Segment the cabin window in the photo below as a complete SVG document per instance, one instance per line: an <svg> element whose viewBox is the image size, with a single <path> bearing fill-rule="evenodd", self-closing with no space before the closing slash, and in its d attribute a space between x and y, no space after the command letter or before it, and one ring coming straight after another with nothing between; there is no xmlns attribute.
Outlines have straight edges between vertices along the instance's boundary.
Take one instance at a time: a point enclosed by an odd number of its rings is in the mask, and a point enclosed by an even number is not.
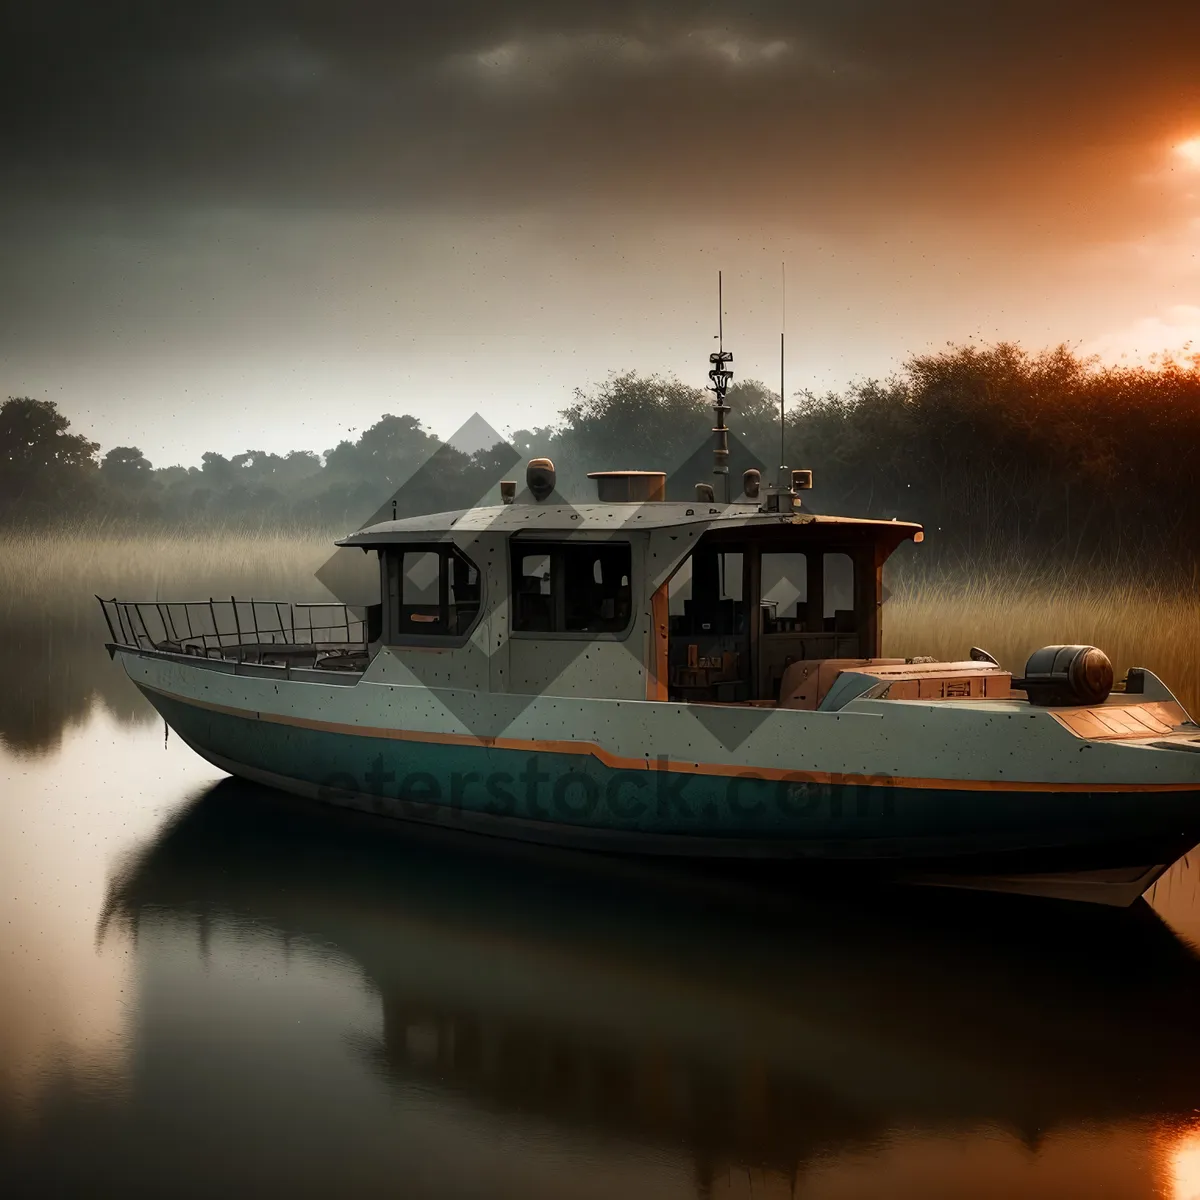
<svg viewBox="0 0 1200 1200"><path fill-rule="evenodd" d="M672 633L728 635L745 630L744 580L744 557L742 551L725 551L701 544L680 566L670 580L668 588L668 605Z"/></svg>
<svg viewBox="0 0 1200 1200"><path fill-rule="evenodd" d="M632 550L628 542L575 542L550 545L514 542L512 548L513 630L520 633L620 633L627 629L632 613Z"/></svg>
<svg viewBox="0 0 1200 1200"><path fill-rule="evenodd" d="M788 551L784 552L763 552L761 559L761 590L760 601L763 612L764 632L790 632L805 628L808 611L809 556L801 552Z"/></svg>
<svg viewBox="0 0 1200 1200"><path fill-rule="evenodd" d="M847 553L826 553L823 557L823 616L826 628L838 632L851 632L856 630L857 623L855 611L854 568L853 560Z"/></svg>
<svg viewBox="0 0 1200 1200"><path fill-rule="evenodd" d="M764 551L761 557L761 602L764 633L824 633L856 631L854 565L850 556L842 552L812 553Z"/></svg>
<svg viewBox="0 0 1200 1200"><path fill-rule="evenodd" d="M416 637L458 637L467 633L475 621L481 605L481 582L478 568L455 547L442 544L389 549L384 555L388 605L391 616L391 641L402 641Z"/></svg>

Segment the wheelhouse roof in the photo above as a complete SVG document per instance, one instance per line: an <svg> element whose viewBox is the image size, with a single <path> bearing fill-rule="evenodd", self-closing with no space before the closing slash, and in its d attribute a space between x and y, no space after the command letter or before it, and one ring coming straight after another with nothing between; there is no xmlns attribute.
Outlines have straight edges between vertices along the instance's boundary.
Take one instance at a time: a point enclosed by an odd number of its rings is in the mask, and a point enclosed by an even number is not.
<svg viewBox="0 0 1200 1200"><path fill-rule="evenodd" d="M701 502L657 502L606 504L522 503L518 502L410 517L377 523L337 540L337 546L372 546L432 540L460 531L527 533L535 536L558 535L563 537L702 526L714 531L743 531L806 527L809 532L889 543L893 547L923 531L917 523L804 513L782 514L765 512L750 504L719 505Z"/></svg>

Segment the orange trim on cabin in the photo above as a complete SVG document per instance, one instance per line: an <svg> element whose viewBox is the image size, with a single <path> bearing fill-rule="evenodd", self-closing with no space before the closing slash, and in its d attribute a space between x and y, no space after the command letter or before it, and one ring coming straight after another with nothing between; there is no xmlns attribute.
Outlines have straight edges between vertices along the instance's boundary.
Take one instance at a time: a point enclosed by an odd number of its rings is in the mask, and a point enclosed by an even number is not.
<svg viewBox="0 0 1200 1200"><path fill-rule="evenodd" d="M928 790L1024 792L1045 793L1160 793L1200 791L1199 783L1133 784L1007 781L949 779L792 770L713 763L704 764L665 759L629 758L613 754L593 742L510 738L379 728L320 721L290 715L244 710L170 693L144 683L140 687L179 702L224 714L324 732L438 745L456 745L544 753L592 756L611 769L661 771L707 776L730 777L843 786L860 785Z"/></svg>
<svg viewBox="0 0 1200 1200"><path fill-rule="evenodd" d="M668 685L669 675L668 657L669 641L669 584L665 581L653 594L651 602L652 632L651 661L647 663L646 700L664 702L669 699Z"/></svg>

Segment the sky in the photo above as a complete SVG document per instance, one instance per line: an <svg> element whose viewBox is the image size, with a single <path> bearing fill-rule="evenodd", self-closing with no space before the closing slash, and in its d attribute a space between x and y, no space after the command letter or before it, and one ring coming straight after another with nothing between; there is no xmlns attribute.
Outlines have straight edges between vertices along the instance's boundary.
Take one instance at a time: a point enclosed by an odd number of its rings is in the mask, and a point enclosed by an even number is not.
<svg viewBox="0 0 1200 1200"><path fill-rule="evenodd" d="M777 383L779 330L787 327L789 393L889 375L909 356L969 340L1015 340L1031 349L1063 343L1117 362L1200 342L1200 5L1190 2L867 0L663 0L447 0L418 6L377 0L0 0L0 394L47 398L103 447L136 444L158 465L197 463L203 451L326 449L390 412L411 412L444 437L477 412L502 432L551 422L573 395L619 370L660 371L702 386L717 324L716 272L724 273L724 329L736 376Z"/></svg>

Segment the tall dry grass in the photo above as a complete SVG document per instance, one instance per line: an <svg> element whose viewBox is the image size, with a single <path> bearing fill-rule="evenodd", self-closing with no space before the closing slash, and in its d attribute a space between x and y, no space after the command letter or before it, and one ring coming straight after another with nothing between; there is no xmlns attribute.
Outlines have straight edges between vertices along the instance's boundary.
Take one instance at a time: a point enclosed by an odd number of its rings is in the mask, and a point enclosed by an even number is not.
<svg viewBox="0 0 1200 1200"><path fill-rule="evenodd" d="M207 598L234 594L275 599L320 600L329 596L313 575L332 554L334 535L326 531L242 529L192 531L168 528L129 532L118 528L77 526L54 530L18 530L0 535L0 610L47 606L56 608L98 595L138 600Z"/></svg>
<svg viewBox="0 0 1200 1200"><path fill-rule="evenodd" d="M52 753L67 728L85 721L97 702L119 720L134 723L151 719L151 712L118 667L109 661L103 645L111 638L94 595L140 601L221 598L236 595L239 599L323 601L330 595L314 574L333 553L333 535L325 531L242 529L194 532L166 528L133 530L103 523L54 530L0 531L0 636L11 649L0 699L0 742L19 753ZM350 567L371 577L371 565L362 553L342 551Z"/></svg>
<svg viewBox="0 0 1200 1200"><path fill-rule="evenodd" d="M884 652L891 656L931 655L948 660L965 658L971 646L983 647L1019 676L1031 651L1048 644L1093 644L1104 650L1112 660L1119 679L1130 666L1146 667L1165 680L1194 715L1200 708L1200 588L1177 581L1161 585L1112 579L1100 583L1066 572L1008 572L995 568L970 575L909 576L895 585L884 607Z"/></svg>

